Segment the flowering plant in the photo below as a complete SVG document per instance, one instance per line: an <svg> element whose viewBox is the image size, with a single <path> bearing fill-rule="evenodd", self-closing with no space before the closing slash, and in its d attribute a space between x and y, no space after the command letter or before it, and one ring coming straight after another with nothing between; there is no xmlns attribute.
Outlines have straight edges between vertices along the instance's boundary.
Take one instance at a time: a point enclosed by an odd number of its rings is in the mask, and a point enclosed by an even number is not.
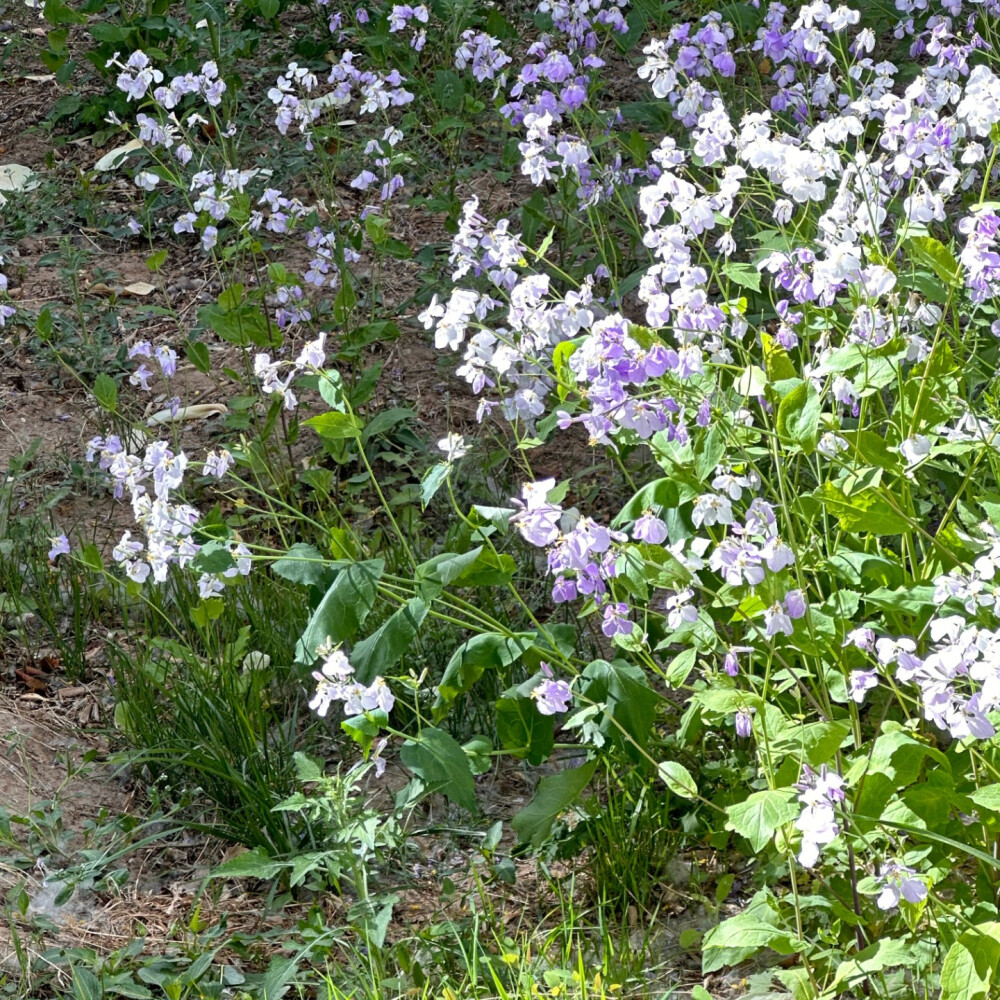
<svg viewBox="0 0 1000 1000"><path fill-rule="evenodd" d="M477 810L476 780L494 753L560 766L512 822L523 843L542 845L597 775L636 770L655 795L669 794L684 829L716 847L737 849L755 861L753 898L702 940L706 974L769 950L797 958L772 974L794 997L834 997L862 989L892 996L988 997L998 982L995 839L1000 807L1000 474L995 371L1000 355L997 165L1000 101L992 28L998 4L897 0L889 25L847 4L740 4L741 20L713 13L643 41L637 74L651 99L626 108L602 106L601 73L632 28L623 0L539 4L544 33L523 51L478 27L454 33L451 74L487 87L516 147L522 182L535 189L521 215L493 220L475 195L462 206L448 254L451 289L428 289L418 319L479 400L477 418L507 432L529 472L506 499L467 503L456 483L474 448L451 432L415 489L422 507L448 502L453 525L443 549L426 558L385 499L364 447L366 427L327 352L336 331L310 327L331 296L333 325L346 324L356 303L350 271L364 248L393 252L390 209L406 193L403 110L415 101L404 75L338 52L323 89L316 72L292 62L268 92L277 131L321 159L325 108L379 119L350 185L367 199L358 219L315 226L313 208L271 186L258 168L201 161L189 130L221 105L224 85L214 64L168 81L140 51L115 64L129 100L154 99L157 117L138 113L139 138L158 159L135 180L155 200L162 184L186 202L172 226L224 260L255 248L260 231L304 238L312 260L300 274L274 266L268 288L230 288L203 318L222 338L254 350L249 369L274 427L314 388L327 408L304 420L340 462L350 441L379 501L396 546L389 553L335 522L336 504L320 498L320 540L252 548L228 530L205 535L198 511L177 496L190 460L160 440L137 453L111 433L92 440L89 454L130 499L142 538L124 535L113 556L135 588L192 566L207 619L258 560L310 596L294 659L319 717L336 721L366 754L392 736L413 779L404 801L437 789L469 813ZM618 476L588 499L576 478L530 474L533 454L542 447L596 449ZM437 674L405 672L408 654L433 621L461 628L460 642ZM489 744L457 741L446 720L496 677ZM436 6L391 5L379 23L421 54ZM256 468L250 447L212 450L200 471L219 480ZM176 373L172 351L138 343L133 385ZM767 104L740 106L739 74L765 75ZM894 36L913 71L873 57L877 31ZM546 584L540 596L515 574L526 552ZM352 26L333 13L330 30L367 37L368 12ZM297 354L282 353L286 336L301 327L311 334ZM505 615L482 606L480 594L501 593Z"/></svg>

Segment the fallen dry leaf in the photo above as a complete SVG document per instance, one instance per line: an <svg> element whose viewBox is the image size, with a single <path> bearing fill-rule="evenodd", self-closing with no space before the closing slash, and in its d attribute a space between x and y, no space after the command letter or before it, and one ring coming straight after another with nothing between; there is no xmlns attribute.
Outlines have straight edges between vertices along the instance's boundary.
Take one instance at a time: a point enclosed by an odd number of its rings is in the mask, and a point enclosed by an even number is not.
<svg viewBox="0 0 1000 1000"><path fill-rule="evenodd" d="M33 190L39 186L40 182L36 173L26 166L14 163L0 165L0 191L9 191L16 192Z"/></svg>
<svg viewBox="0 0 1000 1000"><path fill-rule="evenodd" d="M113 295L119 297L125 295L146 296L151 294L157 290L155 286L147 282L140 281L124 286L111 286L103 282L97 282L87 286L87 291L92 294Z"/></svg>
<svg viewBox="0 0 1000 1000"><path fill-rule="evenodd" d="M94 165L94 169L100 172L109 172L117 169L131 153L143 148L143 144L138 139L134 139L110 151L102 156Z"/></svg>
<svg viewBox="0 0 1000 1000"><path fill-rule="evenodd" d="M171 423L202 419L215 415L228 413L226 404L216 403L214 404L196 404L180 408L174 413L169 409L160 410L148 418L147 425L151 427Z"/></svg>
<svg viewBox="0 0 1000 1000"><path fill-rule="evenodd" d="M56 693L58 698L63 699L74 699L89 694L88 688L81 686L61 688Z"/></svg>

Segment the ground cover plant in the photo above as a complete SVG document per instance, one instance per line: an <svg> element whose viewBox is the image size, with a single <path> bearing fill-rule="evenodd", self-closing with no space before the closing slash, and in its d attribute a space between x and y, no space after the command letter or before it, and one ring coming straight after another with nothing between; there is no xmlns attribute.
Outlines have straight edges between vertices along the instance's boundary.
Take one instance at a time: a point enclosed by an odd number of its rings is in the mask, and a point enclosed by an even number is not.
<svg viewBox="0 0 1000 1000"><path fill-rule="evenodd" d="M1000 257L998 14L993 0L698 4L618 0L342 5L159 3L142 10L52 1L16 11L35 30L7 43L12 64L39 60L56 92L35 135L86 155L3 166L3 364L63 393L73 435L10 446L0 509L0 597L8 680L29 707L82 690L95 701L78 725L103 736L47 797L0 807L10 945L3 986L9 996L456 997L591 996L989 998L999 990L1000 485L997 466ZM168 847L197 876L190 914L157 939L133 922L116 949L66 937L66 906L132 897L150 852ZM129 769L130 809L103 810L78 837L65 825L59 796L98 765ZM235 897L271 921L232 928L222 908ZM32 268L51 268L59 291L32 295ZM35 238L52 248L24 265Z"/></svg>

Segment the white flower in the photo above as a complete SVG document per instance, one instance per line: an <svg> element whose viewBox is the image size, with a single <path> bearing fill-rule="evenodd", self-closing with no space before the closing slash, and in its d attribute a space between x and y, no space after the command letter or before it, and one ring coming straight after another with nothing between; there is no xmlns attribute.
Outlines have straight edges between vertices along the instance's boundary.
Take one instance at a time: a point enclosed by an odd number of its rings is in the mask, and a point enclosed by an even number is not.
<svg viewBox="0 0 1000 1000"><path fill-rule="evenodd" d="M907 464L908 468L916 465L930 453L931 447L931 442L929 438L923 435L912 435L899 444L899 450Z"/></svg>
<svg viewBox="0 0 1000 1000"><path fill-rule="evenodd" d="M461 435L451 433L437 442L437 448L446 455L446 462L452 462L463 457L467 454L469 449Z"/></svg>

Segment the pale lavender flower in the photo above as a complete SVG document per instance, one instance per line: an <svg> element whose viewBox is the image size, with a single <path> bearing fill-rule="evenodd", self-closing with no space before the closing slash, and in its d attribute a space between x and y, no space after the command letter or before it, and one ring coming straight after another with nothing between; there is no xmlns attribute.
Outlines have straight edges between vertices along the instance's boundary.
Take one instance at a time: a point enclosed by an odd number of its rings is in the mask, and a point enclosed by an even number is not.
<svg viewBox="0 0 1000 1000"><path fill-rule="evenodd" d="M806 614L807 608L806 598L800 589L795 589L788 592L785 597L785 609L792 620L796 620L801 618Z"/></svg>
<svg viewBox="0 0 1000 1000"><path fill-rule="evenodd" d="M778 634L792 635L794 631L791 619L779 603L775 603L764 611L765 633L766 637L772 637Z"/></svg>
<svg viewBox="0 0 1000 1000"><path fill-rule="evenodd" d="M151 391L149 380L153 373L143 362L135 372L130 375L129 379L130 385L139 386L142 390L147 392Z"/></svg>
<svg viewBox="0 0 1000 1000"><path fill-rule="evenodd" d="M799 862L805 867L814 867L819 861L820 848L836 838L840 831L836 818L835 806L844 800L843 779L834 772L829 772L824 764L817 775L805 764L802 773L802 779L798 785L800 802L804 808L795 824L802 834Z"/></svg>
<svg viewBox="0 0 1000 1000"><path fill-rule="evenodd" d="M232 455L225 447L218 450L214 449L207 454L203 467L203 474L213 476L220 480L232 466L235 463Z"/></svg>
<svg viewBox="0 0 1000 1000"><path fill-rule="evenodd" d="M659 546L668 538L667 525L650 510L646 510L636 521L633 530L633 536L636 540Z"/></svg>
<svg viewBox="0 0 1000 1000"><path fill-rule="evenodd" d="M878 675L876 670L855 670L850 673L848 684L851 698L859 705L864 702L867 692L878 686Z"/></svg>
<svg viewBox="0 0 1000 1000"><path fill-rule="evenodd" d="M66 554L70 554L70 546L68 538L64 533L59 535L51 537L50 540L51 546L48 552L48 559L51 561L60 555Z"/></svg>
<svg viewBox="0 0 1000 1000"><path fill-rule="evenodd" d="M602 632L609 638L619 634L624 635L630 635L634 628L634 623L628 618L629 608L625 602L612 602L605 606L603 611Z"/></svg>
<svg viewBox="0 0 1000 1000"><path fill-rule="evenodd" d="M739 665L738 654L753 652L753 647L743 646L733 646L728 649L723 660L723 669L726 674L732 677L738 676L739 671Z"/></svg>
<svg viewBox="0 0 1000 1000"><path fill-rule="evenodd" d="M165 377L170 378L176 373L177 361L177 354L173 349L162 345L156 348L154 352L156 358Z"/></svg>
<svg viewBox="0 0 1000 1000"><path fill-rule="evenodd" d="M741 707L736 713L734 719L734 724L736 735L742 738L746 738L752 736L752 716L756 710L752 708Z"/></svg>
<svg viewBox="0 0 1000 1000"><path fill-rule="evenodd" d="M928 887L921 877L913 869L895 862L889 862L879 878L883 886L876 902L879 908L886 911L897 907L901 899L911 904L918 904L927 897Z"/></svg>
<svg viewBox="0 0 1000 1000"><path fill-rule="evenodd" d="M547 678L532 690L531 696L536 702L536 706L540 714L550 716L559 713L563 713L568 710L572 697L570 686L565 680L558 680Z"/></svg>
<svg viewBox="0 0 1000 1000"><path fill-rule="evenodd" d="M864 652L872 652L875 647L875 638L874 631L869 628L858 627L848 632L842 645L845 647L850 645Z"/></svg>

